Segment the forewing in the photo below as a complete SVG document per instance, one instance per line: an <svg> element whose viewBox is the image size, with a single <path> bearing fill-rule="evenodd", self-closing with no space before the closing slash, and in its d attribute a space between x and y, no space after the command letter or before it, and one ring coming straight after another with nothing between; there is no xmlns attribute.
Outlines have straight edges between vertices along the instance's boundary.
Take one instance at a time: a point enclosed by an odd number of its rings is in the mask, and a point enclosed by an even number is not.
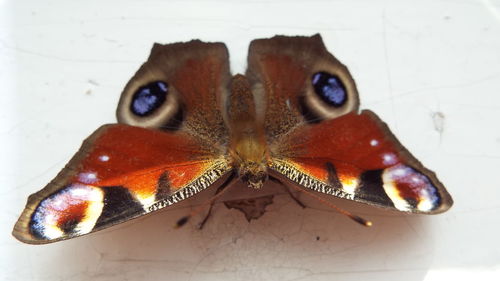
<svg viewBox="0 0 500 281"><path fill-rule="evenodd" d="M420 213L440 213L450 208L453 202L449 194L433 173L427 169L404 148L394 136L386 125L372 111L364 111L360 114L352 113L311 126L303 126L290 133L284 142L274 149L271 168L297 183L310 189L348 199L383 207L396 209L400 211Z"/></svg>
<svg viewBox="0 0 500 281"><path fill-rule="evenodd" d="M165 132L117 124L102 126L84 142L81 148L54 180L43 189L29 197L26 207L15 226L13 235L23 242L36 244L47 243L70 238L105 228L110 226L157 210L189 197L205 189L224 175L229 169L225 156L215 153L211 147L184 132Z"/></svg>

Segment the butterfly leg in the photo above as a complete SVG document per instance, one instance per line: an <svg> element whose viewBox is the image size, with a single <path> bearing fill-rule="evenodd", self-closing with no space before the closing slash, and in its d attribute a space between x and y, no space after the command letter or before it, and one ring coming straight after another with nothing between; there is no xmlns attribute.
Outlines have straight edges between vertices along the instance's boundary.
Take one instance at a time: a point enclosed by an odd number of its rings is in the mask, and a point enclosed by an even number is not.
<svg viewBox="0 0 500 281"><path fill-rule="evenodd" d="M287 185L277 178L271 176L268 178L272 181L277 183L283 187L287 192L290 196L300 207L305 208L307 207L302 201L293 194Z"/></svg>
<svg viewBox="0 0 500 281"><path fill-rule="evenodd" d="M233 172L219 188L218 188L213 196L213 198L215 197L227 187L232 183L236 176L236 173ZM211 215L213 207L215 203L215 201L213 200L211 200L209 208L207 213L204 218L198 225L198 229L201 230L204 226L207 221Z"/></svg>
<svg viewBox="0 0 500 281"><path fill-rule="evenodd" d="M213 201L210 205L209 209L203 220L198 224L198 228L199 230L203 229L204 226L208 219L211 215L214 203Z"/></svg>

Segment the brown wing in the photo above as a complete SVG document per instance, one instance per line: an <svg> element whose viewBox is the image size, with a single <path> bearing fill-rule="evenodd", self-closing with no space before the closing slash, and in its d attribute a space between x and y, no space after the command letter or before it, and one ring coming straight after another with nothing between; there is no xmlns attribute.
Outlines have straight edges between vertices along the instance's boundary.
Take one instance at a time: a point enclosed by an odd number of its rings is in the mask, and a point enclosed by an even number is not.
<svg viewBox="0 0 500 281"><path fill-rule="evenodd" d="M298 126L302 126L305 122L314 123L339 116L358 109L359 104L357 91L353 80L346 67L327 51L319 34L311 37L293 37L277 36L270 39L252 40L249 51L247 76L250 82L257 101L263 101L257 107L261 109L259 121L264 123L269 143L276 143L281 136L286 134ZM346 102L339 107L326 103L322 97L317 95L311 81L314 75L323 72L330 73L341 81L347 97Z"/></svg>
<svg viewBox="0 0 500 281"><path fill-rule="evenodd" d="M228 53L226 46L222 43L205 43L198 40L194 40L186 43L178 43L163 45L155 44L148 59L131 79L126 86L122 94L117 110L117 118L120 123L150 128L158 128L169 131L181 130L210 142L222 144L227 143L227 131L223 121L221 110L223 104L228 93L228 88L231 77L229 70Z"/></svg>

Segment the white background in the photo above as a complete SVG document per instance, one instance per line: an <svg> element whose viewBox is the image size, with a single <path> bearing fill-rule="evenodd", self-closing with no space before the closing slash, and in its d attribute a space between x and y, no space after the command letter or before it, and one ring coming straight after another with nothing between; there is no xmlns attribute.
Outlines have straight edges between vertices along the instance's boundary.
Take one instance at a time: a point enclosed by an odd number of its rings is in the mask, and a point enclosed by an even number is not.
<svg viewBox="0 0 500 281"><path fill-rule="evenodd" d="M500 280L500 185L500 1L440 1L254 1L246 3L231 1L107 1L89 0L0 1L0 280L380 280ZM436 172L456 201L450 212L436 216L406 215L333 199L331 201L374 222L373 228L364 228L311 200L306 201L311 208L302 210L284 194L278 195L275 203L261 219L247 223L241 214L219 204L204 230L195 230L195 221L179 230L171 228L174 222L189 211L191 202L103 232L63 242L41 246L23 245L9 234L29 195L50 181L79 147L82 140L102 124L115 122L114 111L124 85L148 55L153 42L167 43L195 39L225 42L230 49L232 73L244 72L248 44L251 40L276 35L310 35L320 32L329 50L350 68L359 88L362 107L372 109L386 121L404 145L428 167Z"/></svg>

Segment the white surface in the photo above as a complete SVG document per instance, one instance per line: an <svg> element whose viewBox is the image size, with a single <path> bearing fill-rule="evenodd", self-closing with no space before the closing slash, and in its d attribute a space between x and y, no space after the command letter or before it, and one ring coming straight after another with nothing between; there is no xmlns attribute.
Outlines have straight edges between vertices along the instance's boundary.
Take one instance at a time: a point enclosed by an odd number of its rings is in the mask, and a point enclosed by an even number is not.
<svg viewBox="0 0 500 281"><path fill-rule="evenodd" d="M235 1L55 1L0 1L0 230L0 280L372 280L500 280L500 249L498 242L500 223L500 188L497 177L500 169L500 1L488 1L258 1L240 4ZM307 201L312 208L302 210L283 194L260 220L248 224L240 213L219 206L204 230L196 231L193 224L176 231L171 224L189 210L189 204L99 233L68 241L42 246L23 245L10 236L10 232L29 195L44 186L59 171L78 148L82 140L101 124L115 122L114 111L122 88L147 56L153 42L166 43L194 39L225 42L230 50L233 73L244 71L248 44L251 40L276 34L309 35L320 32L328 48L349 67L358 84L363 108L373 109L387 122L398 137L425 165L436 172L456 201L450 212L436 216L404 215L332 199L335 203L373 221L372 229L363 228L313 201Z"/></svg>

